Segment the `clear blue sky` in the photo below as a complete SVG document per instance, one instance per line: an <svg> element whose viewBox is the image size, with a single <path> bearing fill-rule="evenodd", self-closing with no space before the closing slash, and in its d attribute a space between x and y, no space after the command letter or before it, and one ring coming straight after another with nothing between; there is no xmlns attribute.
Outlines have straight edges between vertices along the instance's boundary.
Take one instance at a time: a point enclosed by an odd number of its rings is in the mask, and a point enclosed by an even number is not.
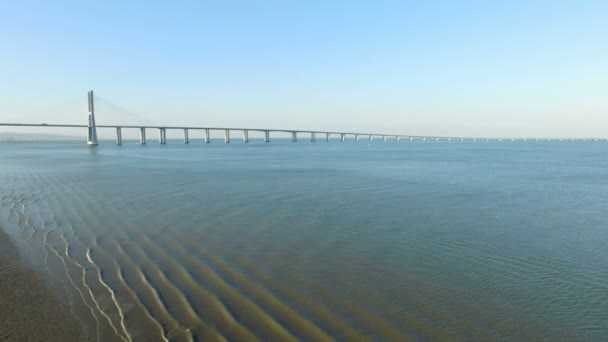
<svg viewBox="0 0 608 342"><path fill-rule="evenodd" d="M493 136L608 136L608 1L403 1L174 1L161 4L145 1L3 1L0 5L0 121L49 122L86 121L86 91L93 88L99 96L98 122L215 125L400 132L405 133Z"/></svg>

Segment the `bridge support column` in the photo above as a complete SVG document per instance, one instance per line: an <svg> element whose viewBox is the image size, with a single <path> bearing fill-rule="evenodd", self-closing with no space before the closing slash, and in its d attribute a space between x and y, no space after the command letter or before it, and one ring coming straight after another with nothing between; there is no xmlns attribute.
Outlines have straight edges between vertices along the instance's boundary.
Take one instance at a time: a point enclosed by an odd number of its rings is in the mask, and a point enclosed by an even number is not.
<svg viewBox="0 0 608 342"><path fill-rule="evenodd" d="M189 144L189 132L187 128L184 128L184 142L185 144Z"/></svg>
<svg viewBox="0 0 608 342"><path fill-rule="evenodd" d="M387 136L383 136L383 141L386 142L387 140Z"/></svg>
<svg viewBox="0 0 608 342"><path fill-rule="evenodd" d="M145 145L146 143L146 132L144 127L141 127L140 130L140 144Z"/></svg>
<svg viewBox="0 0 608 342"><path fill-rule="evenodd" d="M372 142L373 140L373 135L370 134L369 137L369 142Z"/></svg>
<svg viewBox="0 0 608 342"><path fill-rule="evenodd" d="M341 132L340 137L341 142L344 142L345 140L345 135L346 134L342 133Z"/></svg>
<svg viewBox="0 0 608 342"><path fill-rule="evenodd" d="M359 134L355 134L355 142L359 142L360 138L359 139Z"/></svg>
<svg viewBox="0 0 608 342"><path fill-rule="evenodd" d="M249 142L248 131L249 130L244 130L243 133L243 140L246 144L247 143Z"/></svg>
<svg viewBox="0 0 608 342"><path fill-rule="evenodd" d="M265 137L265 142L268 143L270 142L270 131L266 130L268 131L264 131Z"/></svg>
<svg viewBox="0 0 608 342"><path fill-rule="evenodd" d="M87 144L93 146L98 145L98 143L94 113L94 105L93 92L92 90L88 92L88 104L89 110Z"/></svg>
<svg viewBox="0 0 608 342"><path fill-rule="evenodd" d="M117 141L117 145L122 145L122 136L121 127L116 127Z"/></svg>
<svg viewBox="0 0 608 342"><path fill-rule="evenodd" d="M401 139L401 137L400 136L396 136L396 141L398 141L398 143Z"/></svg>
<svg viewBox="0 0 608 342"><path fill-rule="evenodd" d="M331 138L331 133L327 132L326 135L326 142L330 142Z"/></svg>
<svg viewBox="0 0 608 342"><path fill-rule="evenodd" d="M409 137L409 140L412 141L415 139L413 137Z"/></svg>
<svg viewBox="0 0 608 342"><path fill-rule="evenodd" d="M316 140L316 134L315 132L311 132L311 142L315 142Z"/></svg>
<svg viewBox="0 0 608 342"><path fill-rule="evenodd" d="M225 129L225 143L230 143L230 131L227 129Z"/></svg>
<svg viewBox="0 0 608 342"><path fill-rule="evenodd" d="M292 132L292 142L297 142L297 132L293 131L295 132Z"/></svg>
<svg viewBox="0 0 608 342"><path fill-rule="evenodd" d="M159 128L159 143L162 144L166 144L166 129L164 128Z"/></svg>
<svg viewBox="0 0 608 342"><path fill-rule="evenodd" d="M210 143L210 129L206 128L208 129L205 129L205 143Z"/></svg>

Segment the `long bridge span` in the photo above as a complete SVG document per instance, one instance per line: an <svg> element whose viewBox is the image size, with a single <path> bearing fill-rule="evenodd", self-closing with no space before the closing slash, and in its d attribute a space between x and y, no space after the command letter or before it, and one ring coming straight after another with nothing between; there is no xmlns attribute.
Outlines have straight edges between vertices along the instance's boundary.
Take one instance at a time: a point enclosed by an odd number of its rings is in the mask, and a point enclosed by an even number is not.
<svg viewBox="0 0 608 342"><path fill-rule="evenodd" d="M560 141L564 140L573 141L606 141L606 139L599 139L595 138L587 139L580 138L576 139L570 138L495 138L473 137L411 135L362 132L350 132L307 130L279 129L256 128L220 127L186 126L131 125L95 125L95 112L93 91L88 91L89 118L88 124L63 124L41 123L0 123L0 126L23 127L75 128L87 128L87 144L93 146L98 145L97 128L107 128L114 129L116 133L116 143L121 146L123 142L122 135L122 129L134 129L139 130L140 144L147 144L147 130L157 130L159 144L167 144L166 130L178 130L183 131L183 140L187 145L190 141L189 131L204 131L204 142L211 143L211 131L218 131L223 132L224 142L229 144L231 140L231 132L242 132L242 139L245 143L249 143L249 132L263 132L265 142L270 142L271 133L286 133L292 136L292 142L298 142L298 137L309 136L311 142L315 142L318 136L328 142L334 137L343 142L349 137L358 142L363 138L371 142L375 139L386 141L391 138L397 141L403 140L468 141L525 141L529 140L534 141L544 140L549 141Z"/></svg>
<svg viewBox="0 0 608 342"><path fill-rule="evenodd" d="M377 139L385 141L389 139L394 139L398 140L405 139L412 140L416 139L423 140L490 140L490 139L438 136L427 136L372 133L342 132L334 131L279 129L255 128L222 127L184 126L158 126L136 125L96 125L95 128L111 128L116 130L116 144L122 144L122 129L135 129L140 131L140 144L146 144L148 140L147 135L147 130L157 130L159 143L166 144L166 130L178 130L183 131L184 143L190 143L189 131L203 131L204 135L203 140L209 144L211 141L211 132L216 131L223 132L224 141L228 144L231 140L231 132L241 132L243 141L249 143L249 132L259 132L264 133L264 140L270 143L270 133L286 133L291 134L293 142L297 142L304 135L308 136L312 142L317 141L317 137L323 138L327 141L331 141L334 137L344 142L348 137L354 138L355 141L360 141L362 138L371 141ZM0 123L0 126L25 127L73 128L93 128L83 124L60 124L38 123ZM88 139L87 142L91 142L90 145L96 145L92 139Z"/></svg>

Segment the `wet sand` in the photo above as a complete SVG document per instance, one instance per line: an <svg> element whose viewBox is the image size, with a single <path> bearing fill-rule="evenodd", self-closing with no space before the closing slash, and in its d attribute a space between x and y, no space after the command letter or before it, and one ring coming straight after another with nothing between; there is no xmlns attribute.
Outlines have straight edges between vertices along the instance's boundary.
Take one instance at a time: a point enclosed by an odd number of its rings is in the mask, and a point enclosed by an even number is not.
<svg viewBox="0 0 608 342"><path fill-rule="evenodd" d="M44 279L27 265L23 263L16 248L12 243L8 235L0 228L0 341L87 341L82 326L71 314L68 305L60 300L51 289L47 288Z"/></svg>

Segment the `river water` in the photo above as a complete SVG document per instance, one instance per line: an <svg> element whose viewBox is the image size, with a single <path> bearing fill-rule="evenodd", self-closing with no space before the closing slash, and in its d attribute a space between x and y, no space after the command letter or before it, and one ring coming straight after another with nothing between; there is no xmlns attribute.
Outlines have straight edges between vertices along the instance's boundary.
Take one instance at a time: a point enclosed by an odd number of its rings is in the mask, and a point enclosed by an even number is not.
<svg viewBox="0 0 608 342"><path fill-rule="evenodd" d="M301 340L514 339L599 340L608 336L608 145L604 142L434 142L292 142L275 140L268 144L259 141L203 144L169 141L168 145L102 142L96 149L80 143L0 143L0 225L11 235L25 259L31 261L87 327L89 334L99 341L209 340Z"/></svg>

